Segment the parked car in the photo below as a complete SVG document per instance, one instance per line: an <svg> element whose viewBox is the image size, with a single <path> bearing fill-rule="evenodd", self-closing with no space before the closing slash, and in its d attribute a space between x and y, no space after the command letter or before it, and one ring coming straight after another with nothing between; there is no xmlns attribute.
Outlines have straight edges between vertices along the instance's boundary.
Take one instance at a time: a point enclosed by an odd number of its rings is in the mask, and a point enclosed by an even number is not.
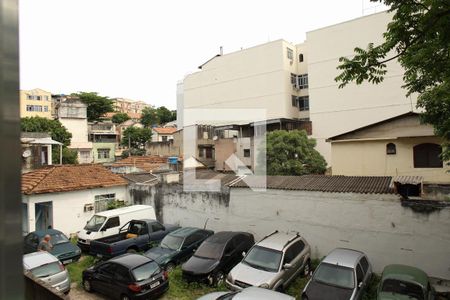
<svg viewBox="0 0 450 300"><path fill-rule="evenodd" d="M306 240L298 234L288 234L275 231L265 237L251 248L242 261L231 270L226 279L226 285L233 290L239 290L251 286L255 286L274 290L283 291L299 273L309 274L310 268L310 247Z"/></svg>
<svg viewBox="0 0 450 300"><path fill-rule="evenodd" d="M431 284L427 275L425 272L417 268L405 265L393 264L385 267L382 274L377 293L377 300L400 300L405 299L428 300L435 299L435 291Z"/></svg>
<svg viewBox="0 0 450 300"><path fill-rule="evenodd" d="M45 251L40 251L27 254L23 255L23 264L25 271L29 271L32 275L50 285L57 290L66 294L70 293L70 283L71 285L69 274L62 263L53 255Z"/></svg>
<svg viewBox="0 0 450 300"><path fill-rule="evenodd" d="M30 233L24 237L24 252L25 254L34 252L38 251L37 247L46 234L50 235L51 239L51 243L53 247L50 253L58 258L63 264L67 264L76 261L78 261L81 255L81 249L72 243L70 241L62 232L54 229L49 229L45 230L35 231Z"/></svg>
<svg viewBox="0 0 450 300"><path fill-rule="evenodd" d="M307 300L331 299L342 300L352 300L361 299L364 292L367 288L372 275L372 268L366 255L359 251L350 249L338 248L330 252L319 265L311 278L305 287L302 294L302 299Z"/></svg>
<svg viewBox="0 0 450 300"><path fill-rule="evenodd" d="M90 254L102 258L109 258L129 252L130 253L135 253L139 251L145 251L152 247L154 244L158 244L167 234L179 228L178 226L165 224L161 224L157 221L152 219L145 219L143 220L133 220L126 224L120 229L118 234L91 241L90 246Z"/></svg>
<svg viewBox="0 0 450 300"><path fill-rule="evenodd" d="M95 240L114 235L119 233L119 229L131 220L152 219L156 219L154 208L152 206L144 205L133 205L125 207L99 212L92 216L90 220L87 222L85 227L81 231L77 233L77 245L84 251L89 251L90 243L91 240Z"/></svg>
<svg viewBox="0 0 450 300"><path fill-rule="evenodd" d="M191 227L185 227L176 230L170 233L163 239L158 247L154 247L143 254L154 260L168 271L170 271L177 265L189 259L204 240L215 233L213 231Z"/></svg>
<svg viewBox="0 0 450 300"><path fill-rule="evenodd" d="M147 299L159 296L168 290L169 284L167 272L162 269L156 262L142 255L128 253L100 263L83 271L82 276L82 281L83 287L86 291L91 292L95 291L103 294L113 299L127 300L130 299Z"/></svg>
<svg viewBox="0 0 450 300"><path fill-rule="evenodd" d="M197 299L200 300L253 300L251 299L258 300L295 300L295 298L291 296L277 292L261 288L255 287L249 287L241 291L223 292L214 292L203 296Z"/></svg>
<svg viewBox="0 0 450 300"><path fill-rule="evenodd" d="M182 275L185 280L189 282L203 282L212 285L218 285L224 282L226 274L238 263L242 260L242 253L248 251L254 244L254 238L252 234L243 232L235 232L225 231L216 233L205 240L195 252L193 256L188 261L182 265Z"/></svg>

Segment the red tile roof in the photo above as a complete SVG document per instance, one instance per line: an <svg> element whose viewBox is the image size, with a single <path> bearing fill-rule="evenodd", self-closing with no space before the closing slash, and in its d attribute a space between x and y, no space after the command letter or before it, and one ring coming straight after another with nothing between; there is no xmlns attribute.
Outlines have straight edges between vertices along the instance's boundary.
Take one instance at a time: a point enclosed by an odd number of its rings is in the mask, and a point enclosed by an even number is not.
<svg viewBox="0 0 450 300"><path fill-rule="evenodd" d="M177 128L171 127L156 127L151 129L159 134L172 134L176 132L177 130Z"/></svg>
<svg viewBox="0 0 450 300"><path fill-rule="evenodd" d="M22 194L38 194L60 192L89 189L116 186L127 185L127 181L118 175L115 174L103 166L96 164L81 164L79 165L60 165L50 166L32 171L28 173L22 174Z"/></svg>
<svg viewBox="0 0 450 300"><path fill-rule="evenodd" d="M390 185L391 183L392 177L388 176L338 176L316 175L306 175L302 176L267 176L264 182L264 177L256 176L249 176L245 177L245 181L241 180L229 184L230 187L246 188L250 187L255 188L263 188L265 181L267 189L300 190L342 193L385 194L391 194L395 192Z"/></svg>
<svg viewBox="0 0 450 300"><path fill-rule="evenodd" d="M151 155L147 156L131 156L111 164L111 167L130 166L134 166L142 170L147 171L149 172L159 168L160 167L167 164L168 158L169 157L163 157L155 155Z"/></svg>
<svg viewBox="0 0 450 300"><path fill-rule="evenodd" d="M141 118L141 114L139 113L127 112L129 113L125 113L132 119L139 119ZM105 118L109 118L109 119L113 117L116 114L120 112L109 112L104 115Z"/></svg>

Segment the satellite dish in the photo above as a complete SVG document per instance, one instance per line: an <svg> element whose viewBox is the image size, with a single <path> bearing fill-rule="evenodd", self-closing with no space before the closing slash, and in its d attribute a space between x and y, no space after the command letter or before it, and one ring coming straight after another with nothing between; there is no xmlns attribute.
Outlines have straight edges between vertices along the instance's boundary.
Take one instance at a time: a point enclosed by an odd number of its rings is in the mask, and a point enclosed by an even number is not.
<svg viewBox="0 0 450 300"><path fill-rule="evenodd" d="M25 151L24 149L22 156L25 158L32 156L30 155L32 154L30 149L26 149Z"/></svg>

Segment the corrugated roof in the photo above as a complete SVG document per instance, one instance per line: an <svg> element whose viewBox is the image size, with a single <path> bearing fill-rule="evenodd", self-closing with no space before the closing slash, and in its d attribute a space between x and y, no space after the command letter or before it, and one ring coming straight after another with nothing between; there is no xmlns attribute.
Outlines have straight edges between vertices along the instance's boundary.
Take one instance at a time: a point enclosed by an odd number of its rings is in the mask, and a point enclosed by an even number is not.
<svg viewBox="0 0 450 300"><path fill-rule="evenodd" d="M250 187L255 188L264 188L264 183L266 183L266 189L296 190L315 191L345 193L361 193L365 194L369 193L378 194L391 194L395 191L389 186L393 177L387 176L338 176L316 175L306 175L302 176L267 176L264 182L264 177L258 176L246 176L245 181L242 179L228 185L234 188L246 188Z"/></svg>
<svg viewBox="0 0 450 300"><path fill-rule="evenodd" d="M94 164L82 164L78 165L60 165L50 166L40 169L38 169L22 175L22 186L21 188L22 194L38 194L71 191L114 186L127 185L127 181L100 165Z"/></svg>
<svg viewBox="0 0 450 300"><path fill-rule="evenodd" d="M124 174L121 176L127 180L137 183L157 183L158 181L158 177L150 173L143 172L139 173L134 173Z"/></svg>
<svg viewBox="0 0 450 300"><path fill-rule="evenodd" d="M220 180L222 185L228 185L234 181L240 178L240 177L235 174L231 173L221 173L210 170L197 170L195 173L196 179L204 180L208 180L212 179L216 180Z"/></svg>

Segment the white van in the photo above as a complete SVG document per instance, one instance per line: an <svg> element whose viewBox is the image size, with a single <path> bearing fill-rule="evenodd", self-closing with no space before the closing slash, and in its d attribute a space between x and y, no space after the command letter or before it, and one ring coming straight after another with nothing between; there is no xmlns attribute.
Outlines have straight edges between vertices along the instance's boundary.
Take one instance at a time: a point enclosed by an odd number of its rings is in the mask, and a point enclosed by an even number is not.
<svg viewBox="0 0 450 300"><path fill-rule="evenodd" d="M97 213L89 220L83 230L79 231L77 234L78 240L77 244L82 250L87 251L89 247L90 241L113 235L118 234L120 226L121 227L131 220L152 219L156 219L154 208L152 206L144 205L134 205L132 206L124 207Z"/></svg>

